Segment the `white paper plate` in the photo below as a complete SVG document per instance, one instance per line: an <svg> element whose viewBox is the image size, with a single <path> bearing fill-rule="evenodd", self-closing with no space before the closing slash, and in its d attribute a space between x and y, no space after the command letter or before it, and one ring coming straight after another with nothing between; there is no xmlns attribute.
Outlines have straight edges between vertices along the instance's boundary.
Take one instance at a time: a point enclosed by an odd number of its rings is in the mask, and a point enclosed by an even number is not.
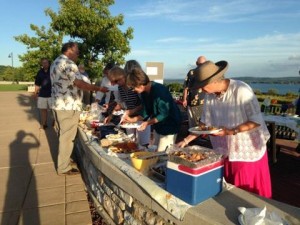
<svg viewBox="0 0 300 225"><path fill-rule="evenodd" d="M124 110L121 110L113 112L113 115L118 116L122 115L126 112Z"/></svg>
<svg viewBox="0 0 300 225"><path fill-rule="evenodd" d="M188 131L195 134L212 134L217 133L223 129L209 130L203 130L203 131L198 129L198 127L193 127L188 130Z"/></svg>
<svg viewBox="0 0 300 225"><path fill-rule="evenodd" d="M244 216L245 215L241 214L238 216L238 221L240 225L246 225L244 218ZM284 219L281 218L283 225L290 225L290 223Z"/></svg>
<svg viewBox="0 0 300 225"><path fill-rule="evenodd" d="M245 223L243 214L240 214L238 217L238 221L240 225L247 225Z"/></svg>
<svg viewBox="0 0 300 225"><path fill-rule="evenodd" d="M118 89L118 85L107 85L109 86L104 86L110 91L117 91Z"/></svg>
<svg viewBox="0 0 300 225"><path fill-rule="evenodd" d="M127 123L119 125L123 128L129 129L132 128L136 128L140 127L140 124L138 123Z"/></svg>

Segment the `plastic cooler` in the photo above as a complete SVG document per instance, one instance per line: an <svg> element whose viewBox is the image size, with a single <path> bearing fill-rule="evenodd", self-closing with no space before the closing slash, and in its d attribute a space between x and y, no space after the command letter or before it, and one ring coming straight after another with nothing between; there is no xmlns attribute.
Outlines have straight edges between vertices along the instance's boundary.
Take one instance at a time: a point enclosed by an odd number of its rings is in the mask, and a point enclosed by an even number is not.
<svg viewBox="0 0 300 225"><path fill-rule="evenodd" d="M167 191L186 202L192 205L195 205L203 201L216 195L222 191L222 187L223 171L224 165L223 160L221 160L196 168L191 168L183 165L168 161L167 163L166 176L166 187Z"/></svg>

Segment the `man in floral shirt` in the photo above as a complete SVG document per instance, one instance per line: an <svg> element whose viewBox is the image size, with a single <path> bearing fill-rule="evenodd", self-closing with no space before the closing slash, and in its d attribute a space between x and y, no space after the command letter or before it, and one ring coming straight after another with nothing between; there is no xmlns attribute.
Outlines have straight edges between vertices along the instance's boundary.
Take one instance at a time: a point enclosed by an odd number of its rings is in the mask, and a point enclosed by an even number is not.
<svg viewBox="0 0 300 225"><path fill-rule="evenodd" d="M69 42L64 44L61 51L62 53L52 64L50 68L50 74L52 85L52 107L57 124L59 128L59 146L57 166L57 171L59 175L67 175L80 173L75 163L72 161L71 156L73 149L75 136L76 136L79 117L82 106L82 97L83 95L82 90L107 92L107 88L97 86L84 82L76 64L79 54L78 45L74 42Z"/></svg>

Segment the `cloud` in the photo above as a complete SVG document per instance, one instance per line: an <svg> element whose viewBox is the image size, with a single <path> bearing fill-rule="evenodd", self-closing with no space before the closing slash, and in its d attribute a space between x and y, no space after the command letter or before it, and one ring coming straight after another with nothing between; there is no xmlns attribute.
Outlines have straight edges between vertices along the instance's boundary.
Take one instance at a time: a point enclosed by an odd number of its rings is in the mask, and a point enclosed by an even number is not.
<svg viewBox="0 0 300 225"><path fill-rule="evenodd" d="M188 39L181 37L167 37L169 38L165 38L156 40L157 43L163 43L178 42L183 42L187 40L188 40Z"/></svg>
<svg viewBox="0 0 300 225"><path fill-rule="evenodd" d="M169 37L156 40L157 44L168 42L176 42L176 45L169 46L169 45L163 48L159 45L154 45L141 49L132 50L140 55L144 54L149 55L153 55L159 53L168 54L174 54L174 51L182 53L186 52L186 53L190 54L193 52L197 52L201 51L211 55L216 54L236 55L251 56L259 56L274 55L283 56L287 59L292 60L296 60L300 57L299 53L300 45L300 33L281 34L267 35L250 39L238 39L225 43L221 38L210 39L209 37L200 39L197 41L187 37ZM175 49L174 46L178 46Z"/></svg>
<svg viewBox="0 0 300 225"><path fill-rule="evenodd" d="M165 68L166 74L171 74L178 77L186 72L194 63L196 59L199 55L205 55L209 59L214 61L227 60L230 62L230 69L229 71L232 76L274 76L272 77L293 76L299 69L300 65L299 61L300 57L299 53L300 45L300 33L295 33L283 34L276 32L277 33L260 36L255 38L236 39L226 43L220 38L211 39L208 37L199 38L199 42L192 42L192 39L188 37L168 37L160 39L161 42L156 41L156 45L147 46L146 48L136 49L130 54L143 61L160 61L165 63ZM170 44L166 45L167 40L172 41L177 44L172 45Z"/></svg>
<svg viewBox="0 0 300 225"><path fill-rule="evenodd" d="M147 18L162 17L168 20L184 22L202 23L211 22L231 23L236 22L249 21L274 20L274 17L278 19L281 18L289 18L298 17L300 13L298 10L299 6L299 2L296 0L285 0L284 3L280 1L275 1L257 0L253 1L245 0L235 0L227 1L217 0L211 1L201 0L191 0L187 1L179 0L152 0L147 2L142 6L137 8L132 12L125 15L131 17Z"/></svg>
<svg viewBox="0 0 300 225"><path fill-rule="evenodd" d="M194 44L201 43L210 43L215 40L217 39L215 38L198 38L194 39L189 37L179 37L173 36L175 37L167 37L160 39L158 39L154 42L159 43L163 43L173 44L171 43L180 44L187 44L188 42L189 46L191 43L196 43Z"/></svg>
<svg viewBox="0 0 300 225"><path fill-rule="evenodd" d="M300 54L296 55L290 55L292 56L288 57L288 60L294 61L298 61L299 63L300 59Z"/></svg>
<svg viewBox="0 0 300 225"><path fill-rule="evenodd" d="M130 54L131 55L138 57L143 56L152 56L156 54L150 49L133 49Z"/></svg>

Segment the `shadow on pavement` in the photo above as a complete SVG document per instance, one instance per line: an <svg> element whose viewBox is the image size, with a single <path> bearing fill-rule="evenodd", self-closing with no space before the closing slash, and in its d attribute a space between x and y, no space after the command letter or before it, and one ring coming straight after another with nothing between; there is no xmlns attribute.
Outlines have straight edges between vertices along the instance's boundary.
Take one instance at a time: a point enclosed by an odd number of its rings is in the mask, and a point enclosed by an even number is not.
<svg viewBox="0 0 300 225"><path fill-rule="evenodd" d="M19 130L16 135L15 141L14 139L9 146L10 150L10 167L9 167L7 184L6 193L3 210L5 212L2 217L0 224L11 224L10 221L15 218L11 216L9 212L12 212L16 210L20 211L19 217L18 221L22 219L24 225L31 225L32 220L31 217L34 216L35 220L39 225L39 213L37 207L32 209L29 218L28 213L23 213L24 209L23 206L25 202L26 197L29 193L30 190L35 190L36 183L35 178L33 175L33 170L32 166L30 162L30 151L35 149L39 147L40 143L36 136L31 133L27 133L23 130ZM36 191L30 193L31 202L33 207L38 205L38 199ZM14 208L17 206L19 208Z"/></svg>

